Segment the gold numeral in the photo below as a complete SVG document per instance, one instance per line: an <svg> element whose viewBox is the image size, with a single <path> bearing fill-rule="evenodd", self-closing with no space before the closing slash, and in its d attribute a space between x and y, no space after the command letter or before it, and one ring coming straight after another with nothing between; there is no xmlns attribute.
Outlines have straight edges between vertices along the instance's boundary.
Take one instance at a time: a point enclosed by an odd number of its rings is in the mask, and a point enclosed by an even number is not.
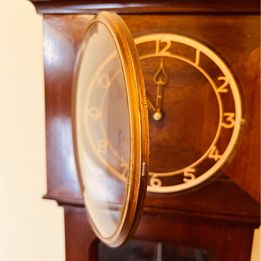
<svg viewBox="0 0 261 261"><path fill-rule="evenodd" d="M109 76L110 75L104 74L100 76L99 76L98 80L97 78L98 88L102 88L106 89L109 88L109 87L111 83Z"/></svg>
<svg viewBox="0 0 261 261"><path fill-rule="evenodd" d="M195 179L195 177L196 169L194 168L189 168L184 170L184 175L183 182L184 182L186 183L191 181Z"/></svg>
<svg viewBox="0 0 261 261"><path fill-rule="evenodd" d="M171 41L166 39L167 40L163 39L159 39L157 40L156 41L156 54L161 55L170 55L169 49L171 46Z"/></svg>
<svg viewBox="0 0 261 261"><path fill-rule="evenodd" d="M122 175L126 177L128 173L128 163L126 162L122 162L121 165L122 169L121 174L122 172Z"/></svg>
<svg viewBox="0 0 261 261"><path fill-rule="evenodd" d="M195 64L198 65L199 65L200 61L200 50L197 49L196 51Z"/></svg>
<svg viewBox="0 0 261 261"><path fill-rule="evenodd" d="M96 107L92 107L88 109L88 114L91 118L93 120L98 120L96 119L100 118L101 114L101 111Z"/></svg>
<svg viewBox="0 0 261 261"><path fill-rule="evenodd" d="M225 128L230 128L234 127L235 123L235 113L231 113L228 112L224 113L224 115L225 119L226 117L225 122L222 122L222 126Z"/></svg>
<svg viewBox="0 0 261 261"><path fill-rule="evenodd" d="M107 140L100 140L97 145L97 148L99 153L103 153L103 154L107 152L108 150L108 145L109 145Z"/></svg>
<svg viewBox="0 0 261 261"><path fill-rule="evenodd" d="M153 176L150 178L150 185L153 187L160 187L162 185L162 181L158 178Z"/></svg>
<svg viewBox="0 0 261 261"><path fill-rule="evenodd" d="M229 79L224 76L219 76L218 79L219 81L223 81L223 84L217 88L217 92L222 93L226 93L228 92L228 88L227 88L230 81L229 80Z"/></svg>
<svg viewBox="0 0 261 261"><path fill-rule="evenodd" d="M213 146L210 151L209 156L208 154L208 158L213 159L216 161L217 161L223 156L219 154L219 151L216 146Z"/></svg>

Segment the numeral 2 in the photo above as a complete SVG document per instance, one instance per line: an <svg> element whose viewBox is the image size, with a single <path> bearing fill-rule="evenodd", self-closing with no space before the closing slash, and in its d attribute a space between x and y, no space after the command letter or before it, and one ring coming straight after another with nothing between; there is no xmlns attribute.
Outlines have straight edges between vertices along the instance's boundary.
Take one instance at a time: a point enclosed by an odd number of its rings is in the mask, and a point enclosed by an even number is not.
<svg viewBox="0 0 261 261"><path fill-rule="evenodd" d="M229 83L229 79L224 76L222 76L218 77L219 82L220 81L224 81L222 85L217 88L217 92L222 93L226 93L228 92L228 88L227 87Z"/></svg>

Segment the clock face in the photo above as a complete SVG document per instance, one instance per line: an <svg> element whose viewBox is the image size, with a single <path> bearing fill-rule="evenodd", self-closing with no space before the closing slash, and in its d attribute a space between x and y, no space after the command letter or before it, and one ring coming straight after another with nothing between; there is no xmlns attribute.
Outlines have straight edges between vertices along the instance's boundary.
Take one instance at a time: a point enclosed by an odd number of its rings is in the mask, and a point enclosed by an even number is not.
<svg viewBox="0 0 261 261"><path fill-rule="evenodd" d="M228 161L232 153L239 135L240 126L242 122L240 97L238 87L232 74L220 57L202 43L184 36L173 34L152 34L141 36L135 39L141 62L146 86L148 103L150 110L149 116L150 124L150 165L148 185L148 191L160 193L182 191L196 186L207 180L220 171L222 166Z"/></svg>
<svg viewBox="0 0 261 261"><path fill-rule="evenodd" d="M77 64L74 93L73 108L74 147L78 172L90 223L98 237L110 246L117 246L123 243L132 231L141 211L142 199L146 191L146 167L148 159L148 124L145 91L138 55L133 41L128 30L122 20L114 14L103 12L94 19L89 26L84 39Z"/></svg>

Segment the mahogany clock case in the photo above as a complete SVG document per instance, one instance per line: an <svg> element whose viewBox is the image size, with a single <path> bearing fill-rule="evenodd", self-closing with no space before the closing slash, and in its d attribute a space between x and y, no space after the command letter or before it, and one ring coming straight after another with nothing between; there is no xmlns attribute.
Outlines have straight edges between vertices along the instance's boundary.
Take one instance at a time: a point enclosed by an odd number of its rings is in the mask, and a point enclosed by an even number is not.
<svg viewBox="0 0 261 261"><path fill-rule="evenodd" d="M226 170L227 176L231 176L236 182L258 200L259 196L258 181L259 177L258 172L259 158L258 146L259 124L258 109L259 96L258 89L259 73L258 75L259 33L258 16L223 17L225 15L212 17L211 21L208 16L183 16L181 21L180 17L170 16L154 16L153 20L148 16L122 16L135 36L135 29L141 34L139 27L142 23L142 32L147 32L153 28L153 32L168 30L168 33L171 29L177 33L184 34L189 24L189 35L196 34L196 38L208 43L212 46L218 46L219 51L231 67L240 85L246 124L243 131L241 143L233 160ZM84 34L86 26L93 16L83 15L65 15L60 17L50 16L45 16L45 47L55 54L60 65L67 65L62 68L57 68L57 65L51 60L52 56L45 57L46 63L51 65L45 68L46 91L47 141L47 149L50 149L47 153L48 166L52 168L51 173L55 173L60 178L58 173L62 172L67 182L72 179L68 188L73 194L63 195L67 198L71 196L73 203L81 203L81 197L77 180L75 175L75 169L71 167L66 167L71 163L66 160L69 156L73 161L71 135L71 127L70 122L62 122L58 126L53 126L52 117L50 120L48 115L61 115L66 116L69 121L71 116L70 105L72 76L76 54ZM66 157L63 156L65 152L60 153L60 146L51 146L56 143L61 144L66 142L61 138L68 134ZM62 50L59 50L59 45L48 47L54 40L63 44ZM64 32L58 39L55 39L56 30ZM220 27L227 30L222 31L218 39L216 35ZM58 52L64 52L66 50L67 56L61 55ZM48 106L49 102L56 103L56 106ZM169 24L176 24L176 26L169 29ZM60 79L60 73L68 73ZM49 82L53 83L56 79L55 89ZM71 34L75 34L73 39L68 39ZM54 166L53 161L62 163ZM155 25L154 19L161 22ZM52 141L49 147L49 137L51 137ZM245 35L242 36L242 28L243 26ZM216 19L216 29L213 25ZM209 20L212 23L208 26ZM59 131L64 135L59 135ZM63 181L61 184L67 185ZM64 35L64 39L60 39ZM244 41L239 38L240 36Z"/></svg>
<svg viewBox="0 0 261 261"><path fill-rule="evenodd" d="M154 2L150 6L147 1L142 5L138 5L135 1L132 6L119 2L115 11L119 12L131 31L134 37L150 33L175 33L196 39L210 47L223 58L233 74L239 86L243 106L243 117L245 121L238 145L232 159L222 171L221 175L216 179L202 187L186 193L162 195L147 193L143 215L135 237L142 239L155 240L202 247L211 251L216 256L217 260L249 260L253 232L254 228L259 226L259 151L260 131L259 127L260 79L259 72L260 30L259 5L258 1L252 1L247 5L233 1L224 2L213 1L205 5L194 2L189 6L183 2L176 6L174 1L170 1L169 5L163 6ZM96 13L101 6L94 7L91 3L72 3L56 1L34 1L37 10L44 15L44 48L46 121L47 171L48 190L45 198L56 200L65 210L66 255L68 260L90 260L96 240L87 223L75 167L73 150L71 124L71 101L73 74L76 57L88 24L94 16L89 13Z"/></svg>

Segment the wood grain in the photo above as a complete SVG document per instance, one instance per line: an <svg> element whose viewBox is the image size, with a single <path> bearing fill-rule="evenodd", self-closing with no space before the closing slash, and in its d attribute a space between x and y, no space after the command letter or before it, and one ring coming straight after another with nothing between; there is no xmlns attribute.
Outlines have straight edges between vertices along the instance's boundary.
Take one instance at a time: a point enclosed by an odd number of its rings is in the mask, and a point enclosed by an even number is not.
<svg viewBox="0 0 261 261"><path fill-rule="evenodd" d="M145 14L162 13L176 13L180 14L193 13L209 13L216 14L227 13L231 14L248 13L252 13L259 14L260 6L259 0L243 1L232 0L226 1L217 0L205 1L202 5L202 1L191 0L187 1L181 0L170 0L162 2L155 0L146 0L140 1L136 0L128 1L119 0L113 1L104 1L76 0L72 1L60 0L30 0L35 6L38 12L44 14L77 14L96 13L102 10L106 10L124 14L132 14L141 13Z"/></svg>
<svg viewBox="0 0 261 261"><path fill-rule="evenodd" d="M144 215L140 223L140 225L136 233L137 238L150 241L154 239L161 242L166 242L174 244L183 245L205 249L212 256L214 260L221 261L237 260L244 261L250 260L251 248L253 231L249 228L231 224L202 222L202 220L192 219L186 217L182 215L168 216L164 214L153 215Z"/></svg>
<svg viewBox="0 0 261 261"><path fill-rule="evenodd" d="M247 124L242 135L240 147L245 150L244 154L238 153L224 173L231 177L252 196L258 199L258 182L251 182L252 178L257 181L259 176L258 154L256 152L259 146L258 129L259 123L258 110L252 111L253 105L258 107L259 99L258 100L259 87L258 83L259 75L250 69L246 75L245 66L256 67L258 72L258 59L255 55L259 46L259 17L251 16L230 17L226 16L216 16L211 19L207 16L183 16L183 20L173 16L154 16L153 20L146 16L123 16L132 31L134 36L150 32L168 31L193 36L199 40L216 49L234 71L234 73L240 84L244 104L249 104L243 108ZM71 90L74 65L78 49L88 23L93 16L65 16L45 16L44 26L45 30L44 50L45 56L46 105L47 151L48 193L46 197L56 199L61 203L82 204L82 199L77 178L72 147L71 126ZM249 149L254 152L252 156L241 158ZM242 174L235 175L239 168ZM250 116L255 115L255 120L251 120ZM254 84L247 85L251 80ZM152 21L161 21L156 24Z"/></svg>
<svg viewBox="0 0 261 261"><path fill-rule="evenodd" d="M46 113L46 135L47 157L47 179L48 191L47 198L55 198L60 202L77 204L82 202L82 198L76 173L72 141L71 110L71 95L74 66L80 43L84 35L86 27L92 16L77 17L67 16L63 20L58 17L45 17L44 24L44 49L45 71L45 91Z"/></svg>
<svg viewBox="0 0 261 261"><path fill-rule="evenodd" d="M86 211L84 208L64 207L65 225L65 236L66 242L65 240L66 252L66 261L72 260L79 261L93 260L97 260L97 252L98 240L95 236L90 227L87 221Z"/></svg>
<svg viewBox="0 0 261 261"><path fill-rule="evenodd" d="M176 245L194 247L207 251L211 258L218 261L228 261L232 260L243 261L250 261L253 232L253 227L243 226L232 223L227 224L218 222L211 222L195 218L191 219L189 216L178 213L174 215L167 215L164 213L144 213L139 226L134 236L136 239L150 241L166 243ZM93 261L97 260L98 252L98 241L93 234L86 218L86 213L84 208L70 207L65 207L66 249L66 261Z"/></svg>
<svg viewBox="0 0 261 261"><path fill-rule="evenodd" d="M45 198L53 199L65 208L66 253L67 261L95 260L97 256L97 241L88 224L76 172L72 143L71 116L72 83L76 57L87 26L93 15L79 15L79 13L92 13L105 8L127 14L123 17L135 37L147 33L170 32L184 35L194 38L212 48L224 59L239 83L243 102L244 117L246 121L239 144L234 156L221 174L200 188L183 193L162 195L147 194L143 215L135 237L144 240L152 240L199 247L206 249L219 261L241 260L248 261L250 257L253 229L259 225L259 178L260 117L259 113L260 101L259 49L260 45L259 1L225 1L212 0L204 4L198 1L169 1L165 6L155 1L131 2L115 1L116 6L102 5L94 7L92 1L32 1L39 12L44 14L44 52L45 74L46 124L47 170L48 191Z"/></svg>

